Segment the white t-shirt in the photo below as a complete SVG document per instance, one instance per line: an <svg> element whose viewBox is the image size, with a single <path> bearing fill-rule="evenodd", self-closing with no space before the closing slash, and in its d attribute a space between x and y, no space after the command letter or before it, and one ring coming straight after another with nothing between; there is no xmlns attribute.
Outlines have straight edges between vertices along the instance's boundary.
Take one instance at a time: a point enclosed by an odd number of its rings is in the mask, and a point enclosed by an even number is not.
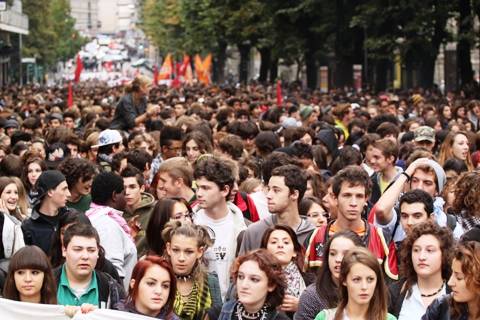
<svg viewBox="0 0 480 320"><path fill-rule="evenodd" d="M201 210L194 215L194 223L198 225L203 225L208 227L214 232L214 245L205 252L205 257L208 262L208 268L210 272L214 271L218 274L222 298L225 297L230 281L230 267L235 258L237 243L234 231L234 219L233 214L230 210L226 217L218 220L214 220L207 216L203 210Z"/></svg>

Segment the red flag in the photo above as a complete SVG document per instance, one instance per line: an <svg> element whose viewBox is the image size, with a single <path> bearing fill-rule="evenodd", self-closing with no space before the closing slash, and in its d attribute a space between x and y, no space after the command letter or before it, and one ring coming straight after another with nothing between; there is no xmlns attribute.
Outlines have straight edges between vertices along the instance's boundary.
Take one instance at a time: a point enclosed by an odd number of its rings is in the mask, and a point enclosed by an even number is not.
<svg viewBox="0 0 480 320"><path fill-rule="evenodd" d="M72 82L69 82L68 89L68 94L67 105L69 108L73 106L73 89Z"/></svg>
<svg viewBox="0 0 480 320"><path fill-rule="evenodd" d="M171 84L171 85L173 88L177 88L180 87L180 75L181 77L180 71L181 67L181 63L177 62L179 63L174 63L175 69L174 78Z"/></svg>
<svg viewBox="0 0 480 320"><path fill-rule="evenodd" d="M75 73L74 82L77 83L80 81L80 76L83 69L83 63L81 57L80 59L80 55L77 55L76 62L76 66Z"/></svg>
<svg viewBox="0 0 480 320"><path fill-rule="evenodd" d="M158 81L159 75L158 68L155 64L153 71L154 82L155 86L158 86Z"/></svg>
<svg viewBox="0 0 480 320"><path fill-rule="evenodd" d="M281 81L279 79L277 82L276 90L277 106L278 106L282 105L283 101L281 85Z"/></svg>

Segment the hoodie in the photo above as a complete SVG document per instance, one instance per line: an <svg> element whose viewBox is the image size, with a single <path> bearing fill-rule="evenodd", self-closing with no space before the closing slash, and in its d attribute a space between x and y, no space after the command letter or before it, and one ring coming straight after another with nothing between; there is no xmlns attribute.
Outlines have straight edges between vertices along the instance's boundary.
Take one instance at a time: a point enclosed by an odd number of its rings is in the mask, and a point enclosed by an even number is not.
<svg viewBox="0 0 480 320"><path fill-rule="evenodd" d="M274 214L266 218L256 222L250 225L244 233L240 250L238 254L239 256L245 254L246 252L260 248L261 240L265 231L269 228L272 227L278 223L278 217ZM295 231L299 243L303 245L308 237L313 231L315 228L305 217L301 217L301 223Z"/></svg>
<svg viewBox="0 0 480 320"><path fill-rule="evenodd" d="M322 129L317 133L316 138L318 140L327 147L328 151L332 158L332 162L337 157L339 152L338 147L338 140L333 129Z"/></svg>
<svg viewBox="0 0 480 320"><path fill-rule="evenodd" d="M142 256L146 251L147 247L146 246L145 234L148 222L153 211L155 205L155 201L154 197L150 194L142 191L140 206L132 211L128 212L125 212L124 217L127 222L132 229L132 233L134 236L137 249L138 256Z"/></svg>

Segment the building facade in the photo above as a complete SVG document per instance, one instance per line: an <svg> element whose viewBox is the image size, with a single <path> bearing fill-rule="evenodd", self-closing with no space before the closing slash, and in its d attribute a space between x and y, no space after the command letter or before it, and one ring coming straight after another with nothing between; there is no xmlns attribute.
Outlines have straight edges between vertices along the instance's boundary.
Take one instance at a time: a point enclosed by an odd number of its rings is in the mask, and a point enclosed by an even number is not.
<svg viewBox="0 0 480 320"><path fill-rule="evenodd" d="M14 0L12 6L8 6L5 11L0 11L0 85L6 85L13 82L19 82L22 77L22 66L21 59L22 37L28 35L29 25L28 17L22 12L22 4L21 0Z"/></svg>
<svg viewBox="0 0 480 320"><path fill-rule="evenodd" d="M72 17L76 19L75 25L75 29L79 31L83 35L89 37L95 37L99 30L100 25L99 18L99 1L106 1L104 0L70 0L71 12Z"/></svg>

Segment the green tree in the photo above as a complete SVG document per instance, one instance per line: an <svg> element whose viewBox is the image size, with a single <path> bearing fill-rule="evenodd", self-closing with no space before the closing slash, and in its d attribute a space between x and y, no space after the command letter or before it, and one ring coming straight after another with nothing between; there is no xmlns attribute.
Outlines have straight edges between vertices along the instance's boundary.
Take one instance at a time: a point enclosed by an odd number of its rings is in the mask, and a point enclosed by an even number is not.
<svg viewBox="0 0 480 320"><path fill-rule="evenodd" d="M23 12L29 17L29 35L24 38L23 49L22 55L28 57L35 57L40 65L52 65L55 61L55 34L52 27L52 22L50 14L50 5L49 1L23 0Z"/></svg>
<svg viewBox="0 0 480 320"><path fill-rule="evenodd" d="M71 15L71 10L69 0L51 0L50 10L51 14L52 27L55 37L55 57L57 61L65 61L74 57L86 42L85 38L81 37L78 31L74 29L75 20Z"/></svg>

